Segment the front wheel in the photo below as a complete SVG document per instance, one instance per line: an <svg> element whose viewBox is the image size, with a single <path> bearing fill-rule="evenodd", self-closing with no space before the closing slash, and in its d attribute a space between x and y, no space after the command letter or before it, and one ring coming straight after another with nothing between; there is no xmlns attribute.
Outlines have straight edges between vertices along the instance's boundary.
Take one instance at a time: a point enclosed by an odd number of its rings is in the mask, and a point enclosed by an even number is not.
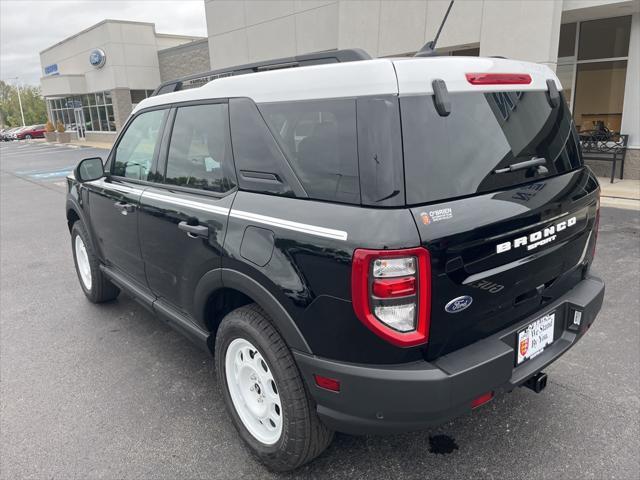
<svg viewBox="0 0 640 480"><path fill-rule="evenodd" d="M119 293L119 289L114 285L111 282L100 269L100 263L94 252L87 233L81 221L76 221L71 230L72 248L74 261L79 281L83 291L89 300L94 303L100 303L115 299Z"/></svg>
<svg viewBox="0 0 640 480"><path fill-rule="evenodd" d="M26 134L28 135L25 135L25 139L28 140L32 139L32 136L30 134Z"/></svg>
<svg viewBox="0 0 640 480"><path fill-rule="evenodd" d="M223 389L224 400L239 433L252 452L271 469L279 471L292 470L310 461L322 453L332 441L333 433L318 418L313 400L308 393L290 351L261 308L252 304L234 310L224 318L217 333L215 348L216 370Z"/></svg>

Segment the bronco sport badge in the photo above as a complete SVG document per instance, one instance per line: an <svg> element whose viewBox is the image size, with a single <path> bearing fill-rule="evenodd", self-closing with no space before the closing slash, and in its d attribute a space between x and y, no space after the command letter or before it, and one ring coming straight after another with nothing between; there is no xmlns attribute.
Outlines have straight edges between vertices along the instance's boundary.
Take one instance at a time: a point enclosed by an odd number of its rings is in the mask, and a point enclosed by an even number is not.
<svg viewBox="0 0 640 480"><path fill-rule="evenodd" d="M526 236L519 237L511 241L501 243L496 246L496 253L498 254L506 252L510 250L525 246L527 250L531 250L554 241L557 237L556 233L571 227L575 226L577 222L577 218L575 216L568 219L547 227L541 230L532 233Z"/></svg>

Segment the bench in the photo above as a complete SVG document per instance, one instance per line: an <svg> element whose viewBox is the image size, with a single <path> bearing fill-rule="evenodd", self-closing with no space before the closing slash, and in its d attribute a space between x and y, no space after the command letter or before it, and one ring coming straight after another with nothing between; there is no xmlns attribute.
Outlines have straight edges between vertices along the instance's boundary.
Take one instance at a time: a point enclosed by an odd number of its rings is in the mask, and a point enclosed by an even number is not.
<svg viewBox="0 0 640 480"><path fill-rule="evenodd" d="M584 132L580 134L580 141L584 160L591 160L612 162L611 175L611 183L614 182L616 167L616 163L620 161L620 179L623 179L624 167L628 138L628 134L621 134L617 133L612 135L607 139L599 138L599 135Z"/></svg>

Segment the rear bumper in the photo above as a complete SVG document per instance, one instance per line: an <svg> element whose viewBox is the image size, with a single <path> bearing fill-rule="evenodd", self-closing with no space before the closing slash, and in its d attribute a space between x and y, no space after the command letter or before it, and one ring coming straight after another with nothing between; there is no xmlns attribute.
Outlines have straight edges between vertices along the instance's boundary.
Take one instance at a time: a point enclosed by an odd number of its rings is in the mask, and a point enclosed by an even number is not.
<svg viewBox="0 0 640 480"><path fill-rule="evenodd" d="M478 342L444 356L431 363L421 361L409 364L372 366L342 363L294 352L297 363L316 402L318 414L329 427L338 431L355 434L386 433L415 430L439 424L471 410L471 401L484 393L510 391L557 359L578 341L594 321L602 305L605 287L601 278L587 277L562 297L521 322ZM557 312L556 340L536 357L516 367L516 337L519 330L532 321L551 311ZM341 380L341 392L335 393L315 386L314 373ZM582 315L580 327L573 326L574 311L580 311Z"/></svg>

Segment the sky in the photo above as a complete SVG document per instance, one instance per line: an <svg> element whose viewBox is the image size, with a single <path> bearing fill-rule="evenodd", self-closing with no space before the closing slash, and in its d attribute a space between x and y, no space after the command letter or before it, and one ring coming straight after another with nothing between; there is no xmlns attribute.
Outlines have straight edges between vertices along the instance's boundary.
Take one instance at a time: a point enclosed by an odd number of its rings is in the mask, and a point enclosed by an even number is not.
<svg viewBox="0 0 640 480"><path fill-rule="evenodd" d="M11 77L19 77L19 83L38 86L41 75L39 52L52 45L105 19L140 21L155 23L157 33L164 33L206 36L206 25L204 0L0 0L0 79L16 83Z"/></svg>

